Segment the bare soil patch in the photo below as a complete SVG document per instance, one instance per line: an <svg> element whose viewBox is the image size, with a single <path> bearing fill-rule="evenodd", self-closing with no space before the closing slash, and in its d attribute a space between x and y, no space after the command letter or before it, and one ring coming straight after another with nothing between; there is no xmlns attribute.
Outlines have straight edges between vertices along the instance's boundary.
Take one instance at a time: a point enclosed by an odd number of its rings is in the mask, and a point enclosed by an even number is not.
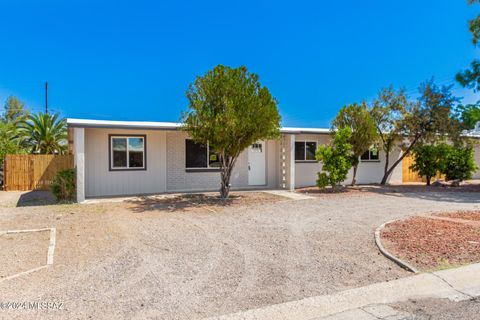
<svg viewBox="0 0 480 320"><path fill-rule="evenodd" d="M125 201L128 208L135 212L139 212L160 210L169 212L188 211L197 210L201 208L212 211L217 211L227 207L249 207L257 205L261 203L263 204L277 202L286 198L279 196L263 192L232 192L227 200L221 199L216 191L209 193L163 195L155 196L145 196L130 200Z"/></svg>
<svg viewBox="0 0 480 320"><path fill-rule="evenodd" d="M41 231L39 232L18 233L10 234L5 234L0 236L0 265L0 279L22 272L45 265L47 261L47 253L50 236L50 231Z"/></svg>
<svg viewBox="0 0 480 320"><path fill-rule="evenodd" d="M467 192L480 192L480 184L476 183L465 183L457 187L447 186L427 186L423 184L390 185L384 186L376 184L351 186L343 186L338 188L337 192L333 193L331 188L321 189L317 187L306 187L297 189L296 192L312 195L321 196L337 195L338 196L360 196L372 194L407 193L419 193L442 192L456 192L464 193Z"/></svg>
<svg viewBox="0 0 480 320"><path fill-rule="evenodd" d="M461 217L469 217L474 213L459 212L445 213L444 216L455 219L455 221L450 221L434 219L427 217L415 217L389 224L381 231L381 239L386 249L398 257L407 261L422 270L430 270L471 263L480 262L480 226L472 225L469 220L461 220Z"/></svg>

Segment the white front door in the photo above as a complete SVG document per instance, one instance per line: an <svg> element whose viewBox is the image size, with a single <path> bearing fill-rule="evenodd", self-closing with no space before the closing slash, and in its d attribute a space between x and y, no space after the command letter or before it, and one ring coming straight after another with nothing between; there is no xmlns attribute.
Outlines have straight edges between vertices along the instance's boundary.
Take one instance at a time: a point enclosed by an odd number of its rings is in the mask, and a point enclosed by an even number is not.
<svg viewBox="0 0 480 320"><path fill-rule="evenodd" d="M265 146L265 142L258 142L249 146L248 151L248 185L265 185L266 183L265 158L266 160L265 151L266 153Z"/></svg>

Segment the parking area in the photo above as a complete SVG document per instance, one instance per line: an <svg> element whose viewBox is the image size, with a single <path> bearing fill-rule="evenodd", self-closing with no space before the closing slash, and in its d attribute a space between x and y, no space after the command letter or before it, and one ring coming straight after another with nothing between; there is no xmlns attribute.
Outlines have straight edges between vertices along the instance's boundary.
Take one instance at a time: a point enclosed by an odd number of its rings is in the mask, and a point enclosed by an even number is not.
<svg viewBox="0 0 480 320"><path fill-rule="evenodd" d="M0 291L4 301L33 301L62 302L60 310L36 311L20 310L0 311L13 318L37 317L40 312L43 318L141 318L186 319L209 317L313 296L326 294L410 275L380 254L374 244L373 232L381 223L414 214L480 208L480 198L478 192L378 192L374 189L355 193L349 193L299 200L294 200L263 193L238 194L237 201L227 205L211 201L203 196L191 199L180 198L170 202L161 199L149 198L110 203L102 202L83 205L60 205L0 206L0 230L55 227L57 231L57 244L53 266L23 277L0 282ZM15 251L13 243L7 250Z"/></svg>

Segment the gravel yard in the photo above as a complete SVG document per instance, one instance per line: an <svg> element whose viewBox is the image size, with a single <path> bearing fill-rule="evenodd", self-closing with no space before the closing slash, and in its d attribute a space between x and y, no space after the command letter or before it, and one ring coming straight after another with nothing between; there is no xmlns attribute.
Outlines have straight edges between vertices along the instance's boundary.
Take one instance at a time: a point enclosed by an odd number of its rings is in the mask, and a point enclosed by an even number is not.
<svg viewBox="0 0 480 320"><path fill-rule="evenodd" d="M421 270L427 271L472 263L480 262L480 210L470 212L448 212L430 216L414 217L388 224L381 232L382 243L389 252Z"/></svg>
<svg viewBox="0 0 480 320"><path fill-rule="evenodd" d="M60 310L27 311L23 310L0 311L0 315L15 318L93 318L98 319L127 318L192 319L223 314L319 295L332 293L350 288L411 275L380 254L374 244L373 233L376 227L387 221L420 213L480 209L480 193L380 192L372 189L353 195L347 193L308 200L295 201L257 193L230 205L199 201L194 205L186 200L173 203L147 198L133 201L79 205L53 205L20 207L0 206L0 230L57 227L57 243L54 266L20 278L0 282L1 300L6 301L36 301L59 302L63 304Z"/></svg>

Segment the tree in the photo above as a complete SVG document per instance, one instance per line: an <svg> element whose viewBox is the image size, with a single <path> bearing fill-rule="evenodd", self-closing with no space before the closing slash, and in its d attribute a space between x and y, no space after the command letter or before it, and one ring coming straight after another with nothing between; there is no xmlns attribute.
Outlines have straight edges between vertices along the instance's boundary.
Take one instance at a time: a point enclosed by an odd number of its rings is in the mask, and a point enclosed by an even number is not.
<svg viewBox="0 0 480 320"><path fill-rule="evenodd" d="M480 60L476 59L471 62L470 68L460 72L456 75L456 79L462 86L478 91L480 88ZM476 15L478 16L469 21L469 30L472 34L472 42L474 46L478 46L480 38L480 15ZM466 0L471 5L480 2L479 0Z"/></svg>
<svg viewBox="0 0 480 320"><path fill-rule="evenodd" d="M27 144L30 152L35 153L48 154L65 153L67 146L67 128L66 119L60 119L58 114L48 114L39 112L39 113L30 115L25 123L22 124L20 130L25 135Z"/></svg>
<svg viewBox="0 0 480 320"><path fill-rule="evenodd" d="M375 124L370 114L366 103L362 102L361 104L354 103L346 106L341 109L340 110L333 122L334 128L342 128L346 127L350 128L352 134L350 136L348 141L352 148L352 152L353 156L352 160L353 168L353 174L351 184L353 187L356 182L356 177L360 156L369 150L369 149L376 140L377 136Z"/></svg>
<svg viewBox="0 0 480 320"><path fill-rule="evenodd" d="M0 169L3 165L6 154L17 154L26 152L21 144L22 140L20 136L16 126L13 124L0 121Z"/></svg>
<svg viewBox="0 0 480 320"><path fill-rule="evenodd" d="M259 83L259 77L255 74L249 72L245 66L235 68L219 65L204 75L196 78L194 82L190 85L186 95L189 101L189 110L182 115L182 120L184 124L184 128L195 142L209 145L209 147L219 154L221 165L221 184L220 195L224 200L228 197L230 189L230 177L234 166L241 152L254 143L261 140L277 138L280 133L280 115L277 108L277 101L270 93L268 89Z"/></svg>
<svg viewBox="0 0 480 320"><path fill-rule="evenodd" d="M459 120L464 128L468 130L474 129L476 123L480 121L480 106L478 101L477 104L473 104L461 105L457 107L457 115Z"/></svg>
<svg viewBox="0 0 480 320"><path fill-rule="evenodd" d="M348 142L352 135L352 130L348 127L337 129L334 135L333 141L329 145L325 146L326 145L319 146L316 152L316 159L322 163L322 172L318 172L317 186L324 189L327 185L332 187L332 192L335 192L338 184L346 179L349 171L352 166L352 147Z"/></svg>
<svg viewBox="0 0 480 320"><path fill-rule="evenodd" d="M451 86L446 86L438 87L431 79L422 84L419 89L421 95L416 103L409 103L406 110L404 118L398 122L400 136L403 140L400 146L403 151L402 155L387 169L382 179L381 184L385 184L388 178L396 167L411 151L419 142L432 142L448 134L449 138L453 141L457 141L460 137L461 127L459 123L453 116L453 108L458 99L451 94Z"/></svg>
<svg viewBox="0 0 480 320"><path fill-rule="evenodd" d="M458 143L454 145L449 147L443 158L443 164L440 169L440 172L445 175L446 181L455 180L464 181L472 178L473 174L478 168L475 161L473 148L471 144L462 145Z"/></svg>
<svg viewBox="0 0 480 320"><path fill-rule="evenodd" d="M426 183L429 187L431 183L431 178L437 175L441 169L442 165L442 160L445 155L444 151L448 150L448 145L438 145L426 144L416 146L413 150L414 160L414 164L410 166L411 170L418 173L419 176L426 178Z"/></svg>
<svg viewBox="0 0 480 320"><path fill-rule="evenodd" d="M2 116L2 121L8 123L13 123L17 124L21 122L26 120L29 114L28 110L25 108L25 104L18 99L14 96L10 96L6 101L4 107L4 113Z"/></svg>
<svg viewBox="0 0 480 320"><path fill-rule="evenodd" d="M382 149L384 151L385 155L384 175L381 184L385 184L388 178L388 171L390 163L390 154L397 146L402 137L403 125L404 120L407 115L407 111L409 104L408 100L403 89L396 90L391 86L380 91L377 98L373 100L371 111L370 109L371 116L375 125Z"/></svg>

